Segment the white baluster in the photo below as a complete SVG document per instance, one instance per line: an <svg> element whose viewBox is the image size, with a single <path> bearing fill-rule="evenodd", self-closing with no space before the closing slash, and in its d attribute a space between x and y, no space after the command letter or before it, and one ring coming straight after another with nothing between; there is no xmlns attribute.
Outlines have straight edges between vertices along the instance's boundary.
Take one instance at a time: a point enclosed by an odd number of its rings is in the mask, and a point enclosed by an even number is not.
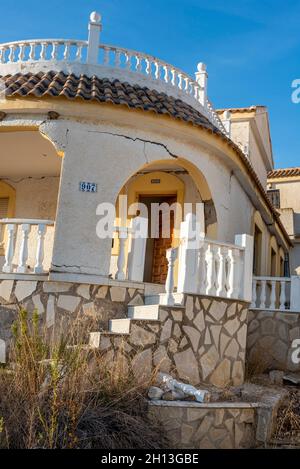
<svg viewBox="0 0 300 469"><path fill-rule="evenodd" d="M163 65L164 73L164 79L165 83L169 83L169 70L166 64L164 67Z"/></svg>
<svg viewBox="0 0 300 469"><path fill-rule="evenodd" d="M285 304L286 302L286 283L285 281L281 281L280 284L281 285L280 290L280 310L285 310L286 306Z"/></svg>
<svg viewBox="0 0 300 469"><path fill-rule="evenodd" d="M157 61L155 64L155 78L156 80L160 80L160 76L161 66L159 62Z"/></svg>
<svg viewBox="0 0 300 469"><path fill-rule="evenodd" d="M35 60L35 54L36 44L34 43L30 43L30 47L29 58L31 60Z"/></svg>
<svg viewBox="0 0 300 469"><path fill-rule="evenodd" d="M189 93L189 89L190 81L188 77L185 77L185 86L184 90L188 95Z"/></svg>
<svg viewBox="0 0 300 469"><path fill-rule="evenodd" d="M140 73L142 70L142 57L138 55L136 57L136 71Z"/></svg>
<svg viewBox="0 0 300 469"><path fill-rule="evenodd" d="M80 62L81 62L82 56L82 52L83 46L84 45L80 44L78 46L77 44L77 49L75 57L75 61Z"/></svg>
<svg viewBox="0 0 300 469"><path fill-rule="evenodd" d="M175 303L174 292L174 278L175 262L177 258L178 249L177 248L174 248L167 250L166 256L168 263L168 272L165 286L166 296L166 301L165 301L167 305L174 305Z"/></svg>
<svg viewBox="0 0 300 469"><path fill-rule="evenodd" d="M51 57L53 60L57 60L58 56L58 46L59 46L58 42L53 42L52 45L52 50Z"/></svg>
<svg viewBox="0 0 300 469"><path fill-rule="evenodd" d="M261 286L260 303L260 307L261 309L265 309L266 305L266 280L261 280Z"/></svg>
<svg viewBox="0 0 300 469"><path fill-rule="evenodd" d="M227 251L225 247L219 246L217 252L218 267L217 282L217 296L220 296L225 297L227 292L226 291L226 281L225 262L225 258L226 260L228 249Z"/></svg>
<svg viewBox="0 0 300 469"><path fill-rule="evenodd" d="M12 224L8 224L7 227L8 234L8 238L7 247L5 255L5 263L2 269L3 273L11 273L13 270L12 262L13 260L15 248L16 227L16 225Z"/></svg>
<svg viewBox="0 0 300 469"><path fill-rule="evenodd" d="M46 232L47 226L44 224L40 224L39 223L37 232L38 236L37 250L36 255L36 263L34 267L34 273L39 274L43 273L44 272L43 268L44 254L44 240Z"/></svg>
<svg viewBox="0 0 300 469"><path fill-rule="evenodd" d="M45 60L46 58L47 43L43 42L41 45L40 58L41 60Z"/></svg>
<svg viewBox="0 0 300 469"><path fill-rule="evenodd" d="M132 58L131 54L127 53L126 54L126 68L130 70L131 68L131 58Z"/></svg>
<svg viewBox="0 0 300 469"><path fill-rule="evenodd" d="M216 283L215 266L215 248L212 244L208 244L208 249L206 254L207 266L207 281L206 294L209 295L213 296L216 294L215 281Z"/></svg>
<svg viewBox="0 0 300 469"><path fill-rule="evenodd" d="M104 66L108 66L109 64L109 53L110 51L108 47L104 47L103 49L104 51L104 55L103 64Z"/></svg>
<svg viewBox="0 0 300 469"><path fill-rule="evenodd" d="M19 50L18 59L19 62L23 62L25 55L25 44L20 44Z"/></svg>
<svg viewBox="0 0 300 469"><path fill-rule="evenodd" d="M276 307L276 281L272 279L271 284L270 302L270 309L274 310Z"/></svg>
<svg viewBox="0 0 300 469"><path fill-rule="evenodd" d="M117 263L117 267L118 269L116 275L116 279L119 280L124 280L126 279L125 268L125 248L127 236L128 231L127 228L121 227L118 228L119 236L119 254Z"/></svg>
<svg viewBox="0 0 300 469"><path fill-rule="evenodd" d="M69 59L70 53L70 43L68 42L66 42L64 52L63 58L67 61Z"/></svg>
<svg viewBox="0 0 300 469"><path fill-rule="evenodd" d="M172 86L176 86L176 72L173 68L171 71L171 75L172 77L171 82Z"/></svg>
<svg viewBox="0 0 300 469"><path fill-rule="evenodd" d="M16 47L17 46L13 45L9 47L9 57L8 55L9 62L14 62L14 59Z"/></svg>
<svg viewBox="0 0 300 469"><path fill-rule="evenodd" d="M145 71L147 75L151 75L151 63L149 59L146 59L146 67Z"/></svg>
<svg viewBox="0 0 300 469"><path fill-rule="evenodd" d="M178 87L181 91L182 90L183 84L183 77L181 73L178 73Z"/></svg>
<svg viewBox="0 0 300 469"><path fill-rule="evenodd" d="M257 294L257 280L255 279L253 279L252 286L252 299L251 308L256 308Z"/></svg>
<svg viewBox="0 0 300 469"><path fill-rule="evenodd" d="M19 263L17 268L17 272L20 273L26 273L27 271L27 267L26 263L28 258L28 240L31 227L29 224L23 224L21 225L22 237L19 258Z"/></svg>

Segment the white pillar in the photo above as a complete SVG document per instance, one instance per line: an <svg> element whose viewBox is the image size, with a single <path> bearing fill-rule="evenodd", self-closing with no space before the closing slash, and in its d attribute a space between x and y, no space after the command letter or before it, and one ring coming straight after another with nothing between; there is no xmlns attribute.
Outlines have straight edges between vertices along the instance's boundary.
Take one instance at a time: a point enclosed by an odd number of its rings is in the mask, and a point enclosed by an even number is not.
<svg viewBox="0 0 300 469"><path fill-rule="evenodd" d="M100 33L102 29L101 19L101 15L96 12L92 12L90 16L90 20L88 28L89 30L88 42L87 57L87 64L98 64L98 57L100 38Z"/></svg>
<svg viewBox="0 0 300 469"><path fill-rule="evenodd" d="M198 84L200 87L199 96L199 100L201 104L205 107L206 107L207 95L207 80L208 76L207 74L206 65L203 63L199 63L197 67L198 70L195 75L196 76L196 80Z"/></svg>
<svg viewBox="0 0 300 469"><path fill-rule="evenodd" d="M242 291L241 299L248 302L252 302L252 290L253 268L253 237L244 233L243 235L236 235L235 240L235 244L245 248L244 253L244 263L243 272L240 273L241 277L241 293Z"/></svg>
<svg viewBox="0 0 300 469"><path fill-rule="evenodd" d="M300 276L292 276L291 279L291 292L290 309L296 311L300 313Z"/></svg>

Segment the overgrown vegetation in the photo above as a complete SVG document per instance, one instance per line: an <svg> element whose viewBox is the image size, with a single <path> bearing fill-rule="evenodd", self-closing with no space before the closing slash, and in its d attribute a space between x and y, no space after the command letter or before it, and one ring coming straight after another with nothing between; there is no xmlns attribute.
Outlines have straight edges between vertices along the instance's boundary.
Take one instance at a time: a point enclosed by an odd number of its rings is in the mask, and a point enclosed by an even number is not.
<svg viewBox="0 0 300 469"><path fill-rule="evenodd" d="M116 355L113 363L108 363L99 352L91 352L84 344L84 340L79 339L86 334L79 334L77 330L50 336L40 323L39 317L35 312L30 319L25 311L21 309L18 319L13 327L13 340L11 345L9 359L10 367L0 370L0 448L104 448L108 449L121 448L142 448L157 449L166 445L165 438L158 423L148 420L145 393L150 383L137 384L132 374L125 369L121 360ZM74 340L75 335L77 345L69 346Z"/></svg>
<svg viewBox="0 0 300 469"><path fill-rule="evenodd" d="M274 437L275 440L281 440L290 443L297 441L299 445L300 441L300 391L290 391L288 400L286 398L286 403L279 409L276 421L276 427Z"/></svg>

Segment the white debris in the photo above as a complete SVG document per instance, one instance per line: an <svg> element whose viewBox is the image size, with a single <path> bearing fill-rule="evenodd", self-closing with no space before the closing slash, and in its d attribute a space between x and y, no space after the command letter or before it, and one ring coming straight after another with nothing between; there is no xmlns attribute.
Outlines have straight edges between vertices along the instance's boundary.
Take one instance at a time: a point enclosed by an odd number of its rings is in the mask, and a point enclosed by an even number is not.
<svg viewBox="0 0 300 469"><path fill-rule="evenodd" d="M197 402L209 402L211 397L210 393L206 390L198 390L193 386L182 383L172 378L171 376L164 373L158 373L158 379L164 386L167 390L174 391L181 391L186 395L195 397Z"/></svg>

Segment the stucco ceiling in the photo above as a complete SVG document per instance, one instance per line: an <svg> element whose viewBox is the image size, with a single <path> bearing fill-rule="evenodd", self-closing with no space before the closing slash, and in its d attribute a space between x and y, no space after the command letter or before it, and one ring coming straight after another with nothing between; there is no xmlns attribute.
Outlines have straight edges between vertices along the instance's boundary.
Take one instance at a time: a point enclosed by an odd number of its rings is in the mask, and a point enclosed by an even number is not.
<svg viewBox="0 0 300 469"><path fill-rule="evenodd" d="M26 176L47 176L60 174L61 158L57 154L52 144L40 135L38 131L15 131L13 132L0 132L0 178L10 177L15 178Z"/></svg>

